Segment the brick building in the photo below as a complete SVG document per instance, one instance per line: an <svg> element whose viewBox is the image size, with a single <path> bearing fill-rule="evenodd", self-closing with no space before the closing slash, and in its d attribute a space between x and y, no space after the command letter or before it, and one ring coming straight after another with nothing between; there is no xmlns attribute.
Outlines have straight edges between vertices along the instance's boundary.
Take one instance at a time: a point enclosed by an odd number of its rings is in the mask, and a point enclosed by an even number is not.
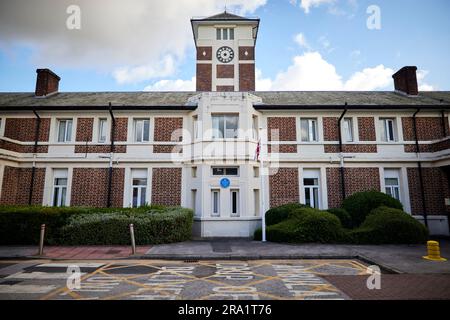
<svg viewBox="0 0 450 320"><path fill-rule="evenodd" d="M433 234L448 234L450 155L449 113L450 107L450 92L417 92L416 67L404 67L393 76L396 90L391 92L255 92L255 50L259 21L225 13L209 18L191 20L197 51L197 92L63 93L58 91L59 77L48 69L38 69L35 93L0 93L0 204L39 204L53 206L67 206L126 207L147 204L180 205L195 209L195 233L204 236L249 236L260 223L261 213L271 207L297 201L322 209L338 207L344 198L358 191L379 190L399 199L408 213L427 223ZM264 168L255 155L260 141Z"/></svg>

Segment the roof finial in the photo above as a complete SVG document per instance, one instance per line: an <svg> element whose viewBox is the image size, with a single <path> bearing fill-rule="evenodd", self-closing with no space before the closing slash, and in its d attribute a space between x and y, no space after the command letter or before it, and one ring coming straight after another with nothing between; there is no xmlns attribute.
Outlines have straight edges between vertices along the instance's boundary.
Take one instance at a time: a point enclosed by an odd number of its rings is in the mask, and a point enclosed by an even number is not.
<svg viewBox="0 0 450 320"><path fill-rule="evenodd" d="M225 10L224 12L226 15L227 11L227 5L225 3Z"/></svg>

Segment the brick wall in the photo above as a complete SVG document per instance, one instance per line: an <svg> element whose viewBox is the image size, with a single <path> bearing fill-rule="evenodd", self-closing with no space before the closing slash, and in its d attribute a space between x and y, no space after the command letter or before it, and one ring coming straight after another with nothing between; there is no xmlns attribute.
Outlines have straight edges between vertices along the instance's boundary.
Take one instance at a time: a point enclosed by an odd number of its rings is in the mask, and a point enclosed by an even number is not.
<svg viewBox="0 0 450 320"><path fill-rule="evenodd" d="M34 153L34 145L22 145L8 141L1 139L0 140L0 149L2 149L20 153ZM40 146L38 145L37 149L37 153L48 153L48 146Z"/></svg>
<svg viewBox="0 0 450 320"><path fill-rule="evenodd" d="M446 197L450 197L450 191L449 191L447 178L443 171L439 168L423 168L423 177L425 200L427 213L433 215L439 215L446 214L446 209L444 200ZM408 168L407 172L412 214L417 215L423 215L422 198L420 188L419 168Z"/></svg>
<svg viewBox="0 0 450 320"><path fill-rule="evenodd" d="M342 152L347 153L377 153L377 145L372 145L367 144L367 145L356 144L356 145L352 144L350 145L343 145L342 148ZM324 145L324 149L325 153L338 153L340 152L339 147L339 145Z"/></svg>
<svg viewBox="0 0 450 320"><path fill-rule="evenodd" d="M1 199L0 202L3 205L28 205L29 193L31 184L32 168L18 168L7 166L5 166L3 179ZM45 179L45 168L36 168L32 200L32 205L42 205Z"/></svg>
<svg viewBox="0 0 450 320"><path fill-rule="evenodd" d="M153 168L152 185L152 204L156 204L170 206L177 206L181 205L181 194L182 172L182 168Z"/></svg>
<svg viewBox="0 0 450 320"><path fill-rule="evenodd" d="M338 126L339 118L335 117L324 117L323 120L324 140L327 141L339 141L339 133Z"/></svg>
<svg viewBox="0 0 450 320"><path fill-rule="evenodd" d="M345 168L344 174L345 178L346 195L347 197L357 192L375 190L380 190L380 177L378 168ZM342 199L341 176L339 168L327 168L328 207L333 208L340 207L342 203Z"/></svg>
<svg viewBox="0 0 450 320"><path fill-rule="evenodd" d="M198 47L197 50L197 60L204 61L212 60L212 47Z"/></svg>
<svg viewBox="0 0 450 320"><path fill-rule="evenodd" d="M78 154L89 153L87 154L98 153L110 153L111 151L111 147L108 143L107 145L79 145L75 146L75 153ZM114 153L126 153L127 151L127 146L123 145L114 145Z"/></svg>
<svg viewBox="0 0 450 320"><path fill-rule="evenodd" d="M109 170L108 168L74 168L72 182L71 205L74 206L102 207L106 207L107 205ZM112 207L123 207L123 198L125 169L121 168L113 168L112 193Z"/></svg>
<svg viewBox="0 0 450 320"><path fill-rule="evenodd" d="M81 142L92 141L94 119L92 118L78 118L77 123L76 142Z"/></svg>
<svg viewBox="0 0 450 320"><path fill-rule="evenodd" d="M246 46L244 47L239 47L239 60L255 60L255 48L253 47ZM246 52L247 54L247 55L245 54Z"/></svg>
<svg viewBox="0 0 450 320"><path fill-rule="evenodd" d="M255 65L253 64L240 64L239 67L239 91L243 92L250 91L255 91Z"/></svg>
<svg viewBox="0 0 450 320"><path fill-rule="evenodd" d="M217 78L234 78L234 65L218 65L216 66Z"/></svg>
<svg viewBox="0 0 450 320"><path fill-rule="evenodd" d="M183 150L182 146L174 145L154 145L153 148L153 153L158 154L165 154L178 153L182 153L183 151Z"/></svg>
<svg viewBox="0 0 450 320"><path fill-rule="evenodd" d="M208 92L212 91L212 65L210 64L197 64L197 72L196 91L203 92Z"/></svg>
<svg viewBox="0 0 450 320"><path fill-rule="evenodd" d="M4 135L5 137L23 142L31 142L35 140L35 135L37 122L37 118L7 118L5 122L5 128ZM50 118L41 118L40 130L39 134L38 141L45 142L49 141L50 123Z"/></svg>
<svg viewBox="0 0 450 320"><path fill-rule="evenodd" d="M297 141L296 124L296 117L269 117L267 121L268 121L268 137L269 141ZM279 136L277 140L275 140L276 138L274 130L278 130L278 134Z"/></svg>
<svg viewBox="0 0 450 320"><path fill-rule="evenodd" d="M116 118L116 125L114 137L116 142L126 142L128 137L127 135L128 125L128 118Z"/></svg>
<svg viewBox="0 0 450 320"><path fill-rule="evenodd" d="M376 141L375 121L373 117L358 117L358 121L359 139L361 141Z"/></svg>
<svg viewBox="0 0 450 320"><path fill-rule="evenodd" d="M155 118L154 141L159 142L176 142L181 140L182 135L173 136L174 132L183 128L183 118Z"/></svg>
<svg viewBox="0 0 450 320"><path fill-rule="evenodd" d="M269 178L270 198L270 206L271 208L286 204L299 202L299 191L298 168L279 168L277 174L271 174Z"/></svg>
<svg viewBox="0 0 450 320"><path fill-rule="evenodd" d="M217 86L216 89L217 92L233 92L235 90L234 86Z"/></svg>
<svg viewBox="0 0 450 320"><path fill-rule="evenodd" d="M293 153L297 153L298 150L297 145L286 145L282 144L284 145L269 145L268 148L268 153L282 153L280 154L287 153L285 154Z"/></svg>
<svg viewBox="0 0 450 320"><path fill-rule="evenodd" d="M445 138L442 125L442 117L417 117L416 120L417 132L417 136L419 141L430 141ZM402 117L403 136L405 141L415 141L414 130L414 121L412 117ZM445 119L445 126L447 135L450 134L448 123L448 116Z"/></svg>

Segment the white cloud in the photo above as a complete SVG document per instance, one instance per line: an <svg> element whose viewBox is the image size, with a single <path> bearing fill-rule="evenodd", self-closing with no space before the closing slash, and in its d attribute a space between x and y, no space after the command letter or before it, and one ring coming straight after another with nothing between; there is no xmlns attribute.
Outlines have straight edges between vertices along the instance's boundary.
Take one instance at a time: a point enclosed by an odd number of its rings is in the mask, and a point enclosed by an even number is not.
<svg viewBox="0 0 450 320"><path fill-rule="evenodd" d="M309 44L304 35L305 34L300 33L296 35L295 34L294 40L299 46L307 49L310 50L311 48Z"/></svg>
<svg viewBox="0 0 450 320"><path fill-rule="evenodd" d="M32 0L1 1L0 20L0 47L5 50L19 46L25 46L32 51L33 63L41 67L60 68L87 68L109 73L113 70L117 81L123 83L141 81L165 76L183 62L187 49L193 47L193 43L190 19L194 16L209 16L224 10L224 0L95 0ZM264 5L267 0L229 0L227 4L228 10L242 15L251 14L258 8ZM81 30L68 30L65 22L69 16L66 12L67 6L77 4L81 10ZM165 68L168 55L173 59L173 68Z"/></svg>
<svg viewBox="0 0 450 320"><path fill-rule="evenodd" d="M298 0L300 1L294 0L290 0L290 3L294 5L297 5L298 1L300 4L300 6L304 11L307 15L309 13L311 8L313 7L317 7L323 4L330 4L335 2L337 0Z"/></svg>
<svg viewBox="0 0 450 320"><path fill-rule="evenodd" d="M165 91L195 91L196 89L196 77L194 77L190 80L180 80L182 79L174 80L162 80L155 83L144 88L144 91L160 91L158 92Z"/></svg>
<svg viewBox="0 0 450 320"><path fill-rule="evenodd" d="M386 89L393 86L392 76L393 70L382 65L377 66L373 68L366 68L361 71L354 73L346 82L337 72L335 66L328 62L317 52L308 52L293 58L293 64L284 71L278 73L274 80L263 78L261 72L257 72L256 88L260 91L276 90L285 91L338 91L342 90L355 91L365 91Z"/></svg>
<svg viewBox="0 0 450 320"><path fill-rule="evenodd" d="M432 91L436 90L433 86L425 82L424 81L425 77L429 74L429 71L425 70L418 70L417 72L418 90L421 91Z"/></svg>

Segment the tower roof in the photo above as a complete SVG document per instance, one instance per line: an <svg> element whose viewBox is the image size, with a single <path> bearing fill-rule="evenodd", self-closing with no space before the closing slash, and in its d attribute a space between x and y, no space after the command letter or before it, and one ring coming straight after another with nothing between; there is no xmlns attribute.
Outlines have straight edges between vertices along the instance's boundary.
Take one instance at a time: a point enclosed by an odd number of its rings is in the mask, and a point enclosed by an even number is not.
<svg viewBox="0 0 450 320"><path fill-rule="evenodd" d="M222 21L226 20L226 21L230 20L234 21L238 20L239 21L253 21L258 19L253 19L244 17L229 13L226 11L222 12L224 13L217 14L203 19L199 19L199 20L208 21Z"/></svg>

